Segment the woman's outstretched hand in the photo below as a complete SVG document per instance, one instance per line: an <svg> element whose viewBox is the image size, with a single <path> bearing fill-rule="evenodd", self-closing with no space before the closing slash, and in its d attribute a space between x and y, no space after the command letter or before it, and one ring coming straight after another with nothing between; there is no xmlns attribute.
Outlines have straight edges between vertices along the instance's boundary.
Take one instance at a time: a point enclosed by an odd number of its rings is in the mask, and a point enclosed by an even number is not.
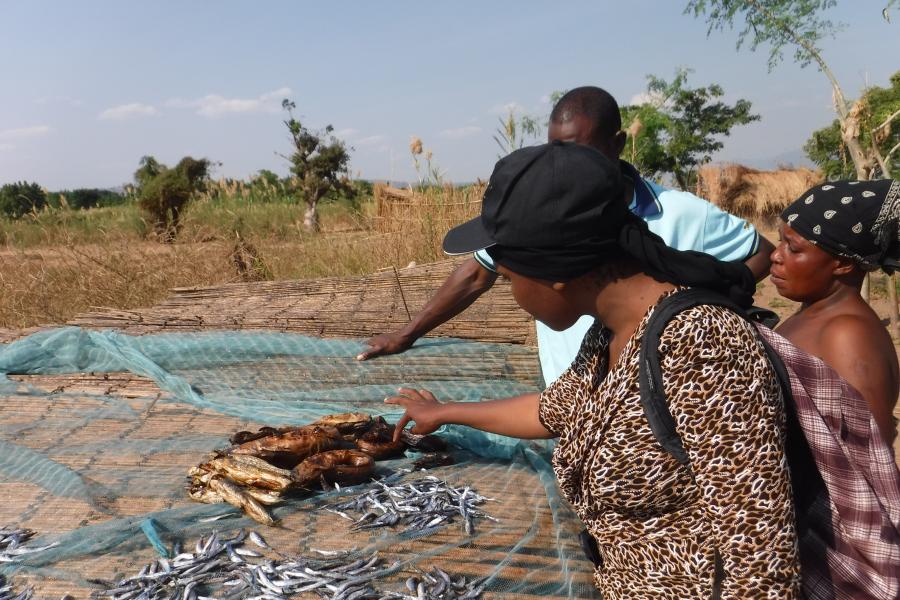
<svg viewBox="0 0 900 600"><path fill-rule="evenodd" d="M439 418L439 411L444 405L438 401L432 393L426 390L417 390L406 388L399 388L399 394L385 399L384 403L402 406L406 410L403 416L396 424L393 438L395 442L399 440L401 432L411 420L416 423L411 432L417 434L430 434L444 424Z"/></svg>
<svg viewBox="0 0 900 600"><path fill-rule="evenodd" d="M555 437L539 420L539 410L540 394L536 392L499 400L485 400L477 402L456 402L440 403L430 391L401 388L397 395L385 399L385 403L402 406L406 411L396 425L393 440L398 441L402 431L410 421L415 421L415 426L410 430L415 434L428 434L447 424L461 425L487 432L525 439L541 439Z"/></svg>

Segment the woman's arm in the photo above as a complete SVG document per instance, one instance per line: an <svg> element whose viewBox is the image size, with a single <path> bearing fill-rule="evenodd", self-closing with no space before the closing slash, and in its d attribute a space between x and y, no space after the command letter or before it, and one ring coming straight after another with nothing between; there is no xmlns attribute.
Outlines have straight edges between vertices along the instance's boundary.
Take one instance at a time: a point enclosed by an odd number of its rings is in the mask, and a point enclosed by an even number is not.
<svg viewBox="0 0 900 600"><path fill-rule="evenodd" d="M872 328L866 320L855 316L842 316L830 320L824 328L820 340L820 358L831 367L865 399L884 440L890 445L897 434L893 414L898 392L891 366L896 360L892 344L885 334L884 327Z"/></svg>
<svg viewBox="0 0 900 600"><path fill-rule="evenodd" d="M402 406L406 412L396 425L394 436L395 441L399 438L401 430L411 421L415 422L412 432L418 434L428 434L446 424L454 424L463 425L484 431L524 439L542 439L554 437L539 420L538 413L540 394L536 392L506 399L477 402L440 403L430 391L401 388L398 395L385 399L385 403Z"/></svg>

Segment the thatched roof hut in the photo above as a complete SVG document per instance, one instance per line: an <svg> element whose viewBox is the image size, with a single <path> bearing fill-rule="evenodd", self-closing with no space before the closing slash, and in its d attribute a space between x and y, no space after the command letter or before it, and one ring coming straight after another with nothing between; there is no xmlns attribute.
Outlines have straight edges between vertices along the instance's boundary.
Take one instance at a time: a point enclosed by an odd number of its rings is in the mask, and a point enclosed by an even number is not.
<svg viewBox="0 0 900 600"><path fill-rule="evenodd" d="M774 223L783 209L808 189L824 180L823 176L820 172L805 168L762 171L734 164L708 165L700 168L698 180L698 195L709 200L724 210L760 224L770 225Z"/></svg>

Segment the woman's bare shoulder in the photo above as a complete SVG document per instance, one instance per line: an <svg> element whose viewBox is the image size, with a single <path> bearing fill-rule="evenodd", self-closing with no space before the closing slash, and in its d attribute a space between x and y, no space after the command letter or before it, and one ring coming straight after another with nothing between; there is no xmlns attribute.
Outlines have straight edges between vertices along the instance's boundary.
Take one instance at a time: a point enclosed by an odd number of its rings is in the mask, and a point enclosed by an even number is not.
<svg viewBox="0 0 900 600"><path fill-rule="evenodd" d="M819 339L820 357L873 403L873 396L896 400L898 384L898 358L892 340L886 329L877 316L863 313L844 313L836 316L823 323Z"/></svg>
<svg viewBox="0 0 900 600"><path fill-rule="evenodd" d="M894 354L893 343L884 325L872 310L866 311L852 311L842 312L820 322L819 337L820 345L825 352L834 353L883 354L888 349Z"/></svg>

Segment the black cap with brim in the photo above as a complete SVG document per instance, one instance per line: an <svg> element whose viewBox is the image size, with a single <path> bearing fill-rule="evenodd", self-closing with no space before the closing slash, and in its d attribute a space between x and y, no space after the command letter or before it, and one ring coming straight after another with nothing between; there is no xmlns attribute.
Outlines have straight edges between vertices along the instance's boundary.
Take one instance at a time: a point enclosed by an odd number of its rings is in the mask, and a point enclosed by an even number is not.
<svg viewBox="0 0 900 600"><path fill-rule="evenodd" d="M606 245L615 239L626 213L619 165L594 148L570 143L554 142L514 151L496 163L483 196L480 216L450 230L444 238L443 249L448 254L457 255L492 247L542 249L542 252L570 252L566 249L586 243Z"/></svg>
<svg viewBox="0 0 900 600"><path fill-rule="evenodd" d="M496 237L498 230L497 216L507 208L507 202L523 175L533 169L536 162L547 154L552 146L548 144L519 149L500 159L496 164L483 195L481 215L449 231L443 242L443 249L446 254L455 255L469 253L501 243Z"/></svg>
<svg viewBox="0 0 900 600"><path fill-rule="evenodd" d="M444 252L449 255L459 255L473 252L493 246L496 242L485 229L481 217L479 216L450 230L444 238L442 247Z"/></svg>

